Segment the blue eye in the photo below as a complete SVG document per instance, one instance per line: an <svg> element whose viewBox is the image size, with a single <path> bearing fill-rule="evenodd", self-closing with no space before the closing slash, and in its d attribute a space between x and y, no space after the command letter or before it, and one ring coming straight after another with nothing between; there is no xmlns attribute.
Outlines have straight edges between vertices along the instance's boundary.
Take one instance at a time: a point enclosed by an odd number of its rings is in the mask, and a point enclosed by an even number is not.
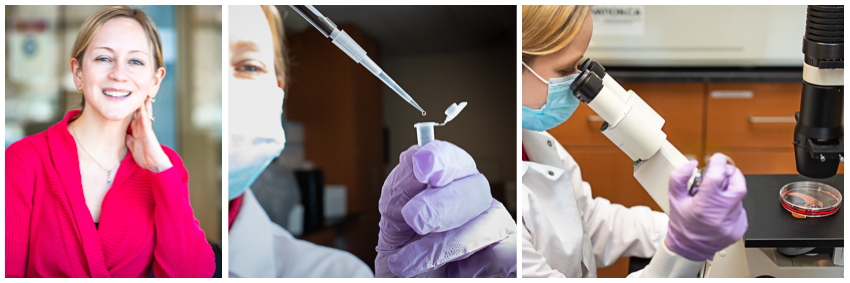
<svg viewBox="0 0 850 283"><path fill-rule="evenodd" d="M260 68L256 66L250 65L245 65L241 68L242 70L240 71L255 72L259 72L260 70Z"/></svg>
<svg viewBox="0 0 850 283"><path fill-rule="evenodd" d="M139 65L144 65L144 63L142 61L134 59L132 59L131 61L130 59L130 64Z"/></svg>
<svg viewBox="0 0 850 283"><path fill-rule="evenodd" d="M95 58L95 61L105 62L109 62L110 60L109 58L105 57L99 57Z"/></svg>

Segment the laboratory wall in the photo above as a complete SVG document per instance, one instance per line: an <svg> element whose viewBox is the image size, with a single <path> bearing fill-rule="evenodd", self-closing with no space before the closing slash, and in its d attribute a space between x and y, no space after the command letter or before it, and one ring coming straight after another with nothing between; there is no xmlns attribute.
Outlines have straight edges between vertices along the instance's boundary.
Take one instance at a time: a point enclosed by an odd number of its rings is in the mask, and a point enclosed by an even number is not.
<svg viewBox="0 0 850 283"><path fill-rule="evenodd" d="M189 189L192 208L208 240L213 243L221 241L221 80L221 6L137 6L145 11L158 27L163 46L163 57L166 73L153 106L156 119L152 126L159 142L173 149L181 156L190 175ZM86 19L104 6L5 6L6 27L5 128L5 147L27 136L42 132L62 119L69 110L81 109L82 95L77 93L69 67L71 48L81 26Z"/></svg>

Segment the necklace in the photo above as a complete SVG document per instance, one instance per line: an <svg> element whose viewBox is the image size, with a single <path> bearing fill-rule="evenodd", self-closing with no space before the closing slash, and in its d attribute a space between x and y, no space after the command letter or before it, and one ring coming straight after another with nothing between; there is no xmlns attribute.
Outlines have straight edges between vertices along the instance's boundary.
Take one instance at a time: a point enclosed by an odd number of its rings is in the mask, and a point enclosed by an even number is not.
<svg viewBox="0 0 850 283"><path fill-rule="evenodd" d="M119 162L113 169L109 170L105 168L96 160L95 160L91 154L87 152L87 151L79 141L75 132L74 128L71 128L72 133L75 140L78 145L83 149L84 153L92 159L102 170L107 171L107 175L106 180L107 185L111 185L114 179L115 178L111 179L112 173L115 170L119 167L121 162L119 160ZM125 152L121 159L122 160L126 157L127 149L125 146Z"/></svg>

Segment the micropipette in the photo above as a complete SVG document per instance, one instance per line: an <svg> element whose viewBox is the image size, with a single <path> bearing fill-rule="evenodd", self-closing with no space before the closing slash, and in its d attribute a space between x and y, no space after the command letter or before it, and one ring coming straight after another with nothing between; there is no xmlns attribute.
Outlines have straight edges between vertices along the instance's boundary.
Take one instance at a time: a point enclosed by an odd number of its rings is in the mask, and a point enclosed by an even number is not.
<svg viewBox="0 0 850 283"><path fill-rule="evenodd" d="M293 9L312 25L316 28L326 37L330 37L333 43L356 62L362 65L374 75L377 77L402 98L421 112L424 117L426 113L412 98L375 63L366 54L367 52L360 47L346 32L339 30L335 24L311 5L289 5Z"/></svg>

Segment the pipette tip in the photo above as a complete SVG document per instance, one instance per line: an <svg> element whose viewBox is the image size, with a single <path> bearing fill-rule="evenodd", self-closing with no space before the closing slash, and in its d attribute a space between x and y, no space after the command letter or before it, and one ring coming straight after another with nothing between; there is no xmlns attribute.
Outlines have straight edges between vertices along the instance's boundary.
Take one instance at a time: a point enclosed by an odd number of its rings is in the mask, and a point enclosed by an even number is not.
<svg viewBox="0 0 850 283"><path fill-rule="evenodd" d="M426 116L426 112L424 111L420 112L422 113L422 116Z"/></svg>

